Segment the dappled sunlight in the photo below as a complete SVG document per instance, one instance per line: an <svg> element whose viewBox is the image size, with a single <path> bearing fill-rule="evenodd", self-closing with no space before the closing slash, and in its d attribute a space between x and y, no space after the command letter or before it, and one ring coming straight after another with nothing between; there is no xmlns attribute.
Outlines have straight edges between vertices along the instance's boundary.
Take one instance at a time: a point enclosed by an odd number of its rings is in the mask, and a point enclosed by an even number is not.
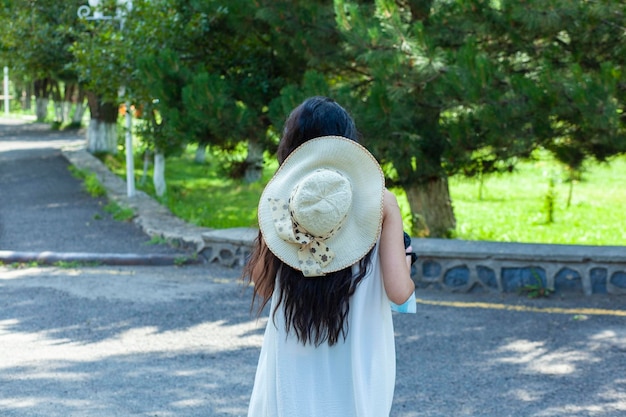
<svg viewBox="0 0 626 417"><path fill-rule="evenodd" d="M512 390L507 394L515 400L523 402L531 402L540 401L542 397L538 392L525 389L521 388Z"/></svg>
<svg viewBox="0 0 626 417"><path fill-rule="evenodd" d="M626 352L626 328L611 326L589 333L586 338L572 343L564 333L558 344L553 340L533 340L528 338L508 339L490 353L489 368L496 370L504 366L515 370L507 369L506 374L516 373L522 384L513 384L502 392L503 401L519 403L519 410L536 409L530 415L538 417L585 417L589 416L610 417L624 414L626 410L626 380L619 371L622 361L620 352ZM615 375L602 377L613 365L616 370ZM563 395L563 389L572 394ZM562 393L556 398L558 392Z"/></svg>
<svg viewBox="0 0 626 417"><path fill-rule="evenodd" d="M80 276L96 275L101 276L131 276L135 275L134 271L117 268L99 268L95 269L81 268L67 268L49 267L43 268L13 267L6 267L0 266L0 285L5 281L20 279L35 279L41 277L49 278L50 277L58 277L65 278L69 276L75 277ZM14 253L11 251L5 251L5 253Z"/></svg>
<svg viewBox="0 0 626 417"><path fill-rule="evenodd" d="M607 388L606 392L598 395L603 399L609 404L610 404L617 410L626 411L626 386L622 380L621 386L615 386L616 384L612 386Z"/></svg>
<svg viewBox="0 0 626 417"><path fill-rule="evenodd" d="M120 354L170 352L174 353L178 351L185 352L199 351L215 353L250 347L259 347L262 341L262 335L249 334L258 326L255 319L248 322L230 325L223 321L209 322L203 323L181 330L177 330L160 332L157 327L151 326L131 329L122 333L117 337L94 344L85 347L84 355L91 351L99 351L105 356ZM87 355L85 359L90 360L96 359L94 355ZM81 352L81 345L75 345L77 352Z"/></svg>
<svg viewBox="0 0 626 417"><path fill-rule="evenodd" d="M43 287L63 291L75 296L89 299L108 298L130 301L137 301L153 303L179 299L183 299L191 297L199 291L206 291L207 281L220 286L237 284L235 279L213 278L207 274L205 280L186 280L182 277L178 278L174 273L170 278L157 281L151 275L137 274L130 269L102 267L92 268L60 268L56 267L38 268L20 268L16 269L0 267L0 287L10 285L10 281L19 280L20 287ZM164 274L155 269L154 276ZM151 291L144 291L149 287Z"/></svg>
<svg viewBox="0 0 626 417"><path fill-rule="evenodd" d="M42 141L30 141L22 140L0 141L0 153L11 151L16 151L38 149L61 149L69 147L76 147L84 145L84 139L77 138L77 139L58 140Z"/></svg>
<svg viewBox="0 0 626 417"><path fill-rule="evenodd" d="M525 372L548 375L567 375L577 372L577 363L591 363L598 362L599 359L592 357L588 352L572 349L561 349L551 352L545 348L543 342L533 342L526 340L516 340L501 347L497 352L504 355L494 360L497 362L521 365L525 367Z"/></svg>
<svg viewBox="0 0 626 417"><path fill-rule="evenodd" d="M616 404L592 405L567 405L559 407L550 407L543 411L536 414L537 417L559 417L566 416L570 417L583 416L615 416L615 412L622 410L626 410L623 406L623 404Z"/></svg>
<svg viewBox="0 0 626 417"><path fill-rule="evenodd" d="M205 400L194 398L192 399L188 399L172 402L172 406L177 408L196 407L205 406L207 405Z"/></svg>
<svg viewBox="0 0 626 417"><path fill-rule="evenodd" d="M39 360L35 363L8 368L0 372L0 386L9 383L19 388L19 393L0 399L0 408L6 412L31 413L43 407L53 411L48 417L75 415L123 415L134 415L133 410L143 409L142 415L167 416L192 415L243 415L251 389L254 367L252 360L257 354L257 350L241 349L225 355L206 355L174 352L109 355L106 359L95 359L83 362L64 360Z"/></svg>
<svg viewBox="0 0 626 417"><path fill-rule="evenodd" d="M4 409L20 409L36 407L38 403L42 402L42 398L38 396L36 397L14 397L6 399L0 398L0 406Z"/></svg>
<svg viewBox="0 0 626 417"><path fill-rule="evenodd" d="M527 340L516 340L500 348L498 352L517 354L508 358L500 359L501 362L510 363L527 363L546 352L546 350L541 347L545 344L541 342L531 342Z"/></svg>
<svg viewBox="0 0 626 417"><path fill-rule="evenodd" d="M595 359L586 353L575 351L564 351L562 352L555 352L546 354L529 363L528 369L533 372L546 374L549 375L565 375L575 373L577 370L577 364L581 362L591 363L600 361L599 359Z"/></svg>
<svg viewBox="0 0 626 417"><path fill-rule="evenodd" d="M590 416L602 416L611 417L623 414L626 410L626 394L623 386L620 390L608 385L599 388L601 392L597 395L597 401L590 405L589 400L584 400L579 404L569 404L556 407L557 406L549 407L536 415L538 417L558 417L565 416L574 417L579 416L583 417Z"/></svg>
<svg viewBox="0 0 626 417"><path fill-rule="evenodd" d="M617 335L615 331L611 330L603 330L590 338L590 340L598 341L602 341L613 340L617 338Z"/></svg>
<svg viewBox="0 0 626 417"><path fill-rule="evenodd" d="M223 321L201 323L182 330L161 331L155 326L137 327L126 330L115 336L94 343L86 344L81 341L50 339L47 331L23 333L10 330L11 337L2 338L10 333L8 327L16 327L17 320L7 320L0 322L0 340L3 348L15 352L12 356L5 356L0 364L0 370L13 367L21 363L33 363L59 360L69 355L77 362L88 362L100 360L119 355L146 354L169 352L169 354L197 352L212 353L212 354L246 348L256 348L261 346L263 334L253 331L265 325L265 320L254 320L231 325ZM20 350L20 346L30 346L27 351Z"/></svg>
<svg viewBox="0 0 626 417"><path fill-rule="evenodd" d="M0 325L0 335L12 333L10 343L33 344L36 340L41 348L41 357L54 358L54 346L77 349L77 358L83 357L90 361L89 345L107 344L106 350L113 354L131 351L147 351L156 352L170 346L172 339L177 340L176 348L183 350L191 348L209 349L213 340L228 340L233 348L260 344L259 326L263 326L264 322L250 316L246 311L220 319L203 315L201 308L204 301L199 300L194 303L197 307L189 306L191 315L183 321L177 317L154 317L152 325L140 325L136 316L125 314L123 309L106 321L97 316L80 316L80 311L70 305L62 306L75 312L62 323L46 329L45 312L28 311L28 306L34 302L28 296L20 298L13 297L10 307L15 311L10 313L5 309ZM235 297L221 300L224 304L245 302L247 298L233 280L206 275L193 279L178 277L174 274L162 276L167 271L155 269L154 274L135 274L130 270L111 268L86 269L32 268L17 269L3 268L0 274L0 288L24 292L30 289L47 288L83 299L102 301L108 299L128 303L165 303L196 298L200 293L212 298L214 292L222 290L232 291ZM141 339L141 345L128 345L127 340ZM11 360L1 362L0 366L10 366ZM53 311L56 316L63 311Z"/></svg>
<svg viewBox="0 0 626 417"><path fill-rule="evenodd" d="M251 288L237 284L237 274L206 266L199 268L47 268L3 269L0 275L0 386L11 388L0 404L0 409L9 414L31 415L44 408L51 411L46 417L63 417L77 415L240 416L246 413L269 307L259 319L250 310ZM580 306L575 310L541 307L487 303L471 304L478 308L461 310L463 303L430 306L422 301L419 315L394 315L398 367L393 416L480 416L613 417L625 411L626 376L611 374L622 367L626 341L622 318L603 310L601 318Z"/></svg>
<svg viewBox="0 0 626 417"><path fill-rule="evenodd" d="M30 346L36 343L43 352L50 350L50 347L55 345L57 341L53 341L46 339L42 340L43 336L45 339L45 332L41 331L23 331L17 332L13 329L19 328L21 322L17 319L7 319L5 320L0 320L0 357L2 357L2 361L0 361L0 370L5 367L11 367L20 362L25 358L30 358L33 352L29 349L28 351L20 350L20 346ZM11 355L2 355L3 351L11 351L14 347L17 350Z"/></svg>
<svg viewBox="0 0 626 417"><path fill-rule="evenodd" d="M134 415L136 410L144 410L146 415L163 416L196 415L243 415L252 384L266 318L258 319L248 311L249 294L219 269L191 268L180 270L160 267L126 268L103 267L74 269L52 268L3 268L0 272L0 289L3 295L0 319L0 386L12 386L11 394L0 400L0 410L27 414L43 408L55 411L47 417L77 415Z"/></svg>
<svg viewBox="0 0 626 417"><path fill-rule="evenodd" d="M94 408L89 406L91 401L85 400L64 399L41 395L31 395L33 396L28 396L0 399L0 408L5 409L28 409L35 408L42 404L50 405L53 404L58 407L71 408L78 410L85 409L92 409Z"/></svg>
<svg viewBox="0 0 626 417"><path fill-rule="evenodd" d="M47 380L54 380L58 382L69 381L85 381L91 378L91 374L84 372L70 372L62 371L58 373L56 369L52 368L44 371L34 371L30 372L26 369L24 369L25 372L18 374L11 379L14 381L24 381Z"/></svg>
<svg viewBox="0 0 626 417"><path fill-rule="evenodd" d="M595 334L589 338L589 346L591 350L599 351L608 350L624 354L626 351L626 328L620 327L613 327L615 328L602 330ZM626 380L622 379L620 383L625 384Z"/></svg>
<svg viewBox="0 0 626 417"><path fill-rule="evenodd" d="M0 286L5 285L5 281L13 280L22 278L27 279L48 275L50 274L50 271L42 268L15 268L0 266ZM16 252L10 251L4 251L9 254ZM70 273L66 270L65 272Z"/></svg>

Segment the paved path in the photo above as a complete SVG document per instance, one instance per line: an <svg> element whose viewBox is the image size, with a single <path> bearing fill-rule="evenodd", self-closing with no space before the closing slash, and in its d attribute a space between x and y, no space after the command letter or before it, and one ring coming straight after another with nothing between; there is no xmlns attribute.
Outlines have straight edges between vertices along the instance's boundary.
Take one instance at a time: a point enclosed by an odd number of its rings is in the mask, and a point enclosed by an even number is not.
<svg viewBox="0 0 626 417"><path fill-rule="evenodd" d="M249 311L250 291L237 283L238 270L211 265L176 267L86 267L76 269L0 266L0 416L14 417L111 417L128 416L227 417L244 416L252 385L266 315L257 320ZM626 415L626 307L622 296L556 297L543 301L502 294L454 294L420 291L417 315L394 315L399 368L392 417L506 416L521 417L614 417ZM56 171L66 184L50 184L51 189L37 187L47 176L41 175L31 182L15 177L18 171L25 178L48 166L65 165L48 143L81 140L43 132L37 140L29 127L26 140L16 133L0 137L0 222L6 234L0 236L1 248L47 249L60 247L110 251L112 246L133 252L171 250L144 244L147 239L133 224L92 219L100 206L82 195L76 180L65 174L65 167ZM37 231L57 227L49 222L56 188L69 186L67 203L74 210L59 210L55 222L70 224L86 232L72 232L67 239L60 231L43 234ZM22 200L24 214L30 220L10 235L11 223L22 221L16 201L26 183L38 194ZM108 225L98 230L98 239L91 239L88 232L100 224ZM57 160L47 165L41 159ZM87 217L72 223L82 213ZM26 209L40 210L35 216ZM29 240L41 237L37 245Z"/></svg>
<svg viewBox="0 0 626 417"><path fill-rule="evenodd" d="M236 283L237 270L200 266L181 267L104 267L75 269L43 268L14 269L0 266L0 414L4 417L131 416L226 417L245 416L266 318L257 319L249 313L250 292ZM616 309L608 297L531 301L519 298L421 292L421 300L416 315L394 315L399 369L392 417L505 416L525 417L574 416L615 417L626 414L626 318L608 314L596 315L559 314L525 311L528 307ZM520 312L490 308L494 303L519 307ZM461 302L482 308L458 308Z"/></svg>
<svg viewBox="0 0 626 417"><path fill-rule="evenodd" d="M68 161L61 155L61 148L84 143L84 133L80 135L75 131L63 132L50 131L49 126L44 124L28 124L9 119L0 119L0 250L39 252L47 251L62 252L119 253L154 254L159 253L177 253L167 245L150 245L150 238L133 224L116 221L104 210L106 198L93 198L83 189L80 181L71 175Z"/></svg>

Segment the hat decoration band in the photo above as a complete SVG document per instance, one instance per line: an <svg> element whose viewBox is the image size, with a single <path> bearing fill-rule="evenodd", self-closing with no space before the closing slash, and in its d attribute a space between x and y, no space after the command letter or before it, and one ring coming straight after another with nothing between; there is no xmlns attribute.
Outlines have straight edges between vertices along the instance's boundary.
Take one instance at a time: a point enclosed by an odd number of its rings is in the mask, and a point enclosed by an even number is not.
<svg viewBox="0 0 626 417"><path fill-rule="evenodd" d="M283 240L300 246L297 253L299 262L300 269L305 277L313 277L326 275L322 269L328 265L334 258L335 254L324 242L331 238L340 230L342 225L347 217L346 214L341 221L333 229L321 236L316 236L308 232L296 222L294 214L290 208L291 196L289 201L277 198L268 198L277 234ZM292 198L297 190L297 186L292 193Z"/></svg>
<svg viewBox="0 0 626 417"><path fill-rule="evenodd" d="M288 155L264 189L258 205L258 221L263 240L271 252L284 264L300 272L302 278L324 277L352 266L370 251L380 237L383 213L384 175L376 159L361 145L351 139L340 136L323 136L310 139L299 146Z"/></svg>

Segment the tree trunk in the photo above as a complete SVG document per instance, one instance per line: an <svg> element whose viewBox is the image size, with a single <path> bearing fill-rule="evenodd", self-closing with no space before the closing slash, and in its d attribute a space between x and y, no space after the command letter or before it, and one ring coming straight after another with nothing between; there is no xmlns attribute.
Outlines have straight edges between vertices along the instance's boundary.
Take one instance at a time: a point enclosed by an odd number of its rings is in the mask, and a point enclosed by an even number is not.
<svg viewBox="0 0 626 417"><path fill-rule="evenodd" d="M46 119L47 115L47 111L49 100L48 98L42 97L36 97L35 104L36 102L36 110L35 110L37 122L44 122Z"/></svg>
<svg viewBox="0 0 626 417"><path fill-rule="evenodd" d="M571 177L570 179L570 183L569 183L567 200L566 204L566 208L569 209L571 205L573 196L573 191L574 181Z"/></svg>
<svg viewBox="0 0 626 417"><path fill-rule="evenodd" d="M50 85L49 80L44 78L45 79L38 79L33 82L35 99L36 113L36 117L38 122L44 122L47 117L47 109L49 100L50 90Z"/></svg>
<svg viewBox="0 0 626 417"><path fill-rule="evenodd" d="M199 143L195 155L195 162L201 164L205 163L206 157L206 152L207 144L205 143Z"/></svg>
<svg viewBox="0 0 626 417"><path fill-rule="evenodd" d="M53 102L55 114L55 122L60 123L58 124L63 124L65 120L64 117L64 102L55 101Z"/></svg>
<svg viewBox="0 0 626 417"><path fill-rule="evenodd" d="M87 132L87 150L92 153L97 153L101 152L115 154L117 153L117 120L118 110L117 106L111 103L102 102L94 93L88 93L87 96L91 114L91 118Z"/></svg>
<svg viewBox="0 0 626 417"><path fill-rule="evenodd" d="M63 121L67 121L70 120L70 115L73 104L72 102L67 100L68 99L64 99L62 105L62 109L61 116Z"/></svg>
<svg viewBox="0 0 626 417"><path fill-rule="evenodd" d="M77 103L76 104L75 111L72 117L72 122L70 122L74 125L79 125L83 122L82 121L85 111L85 106L83 102L79 102Z"/></svg>
<svg viewBox="0 0 626 417"><path fill-rule="evenodd" d="M91 118L87 132L87 150L91 153L108 153L117 154L117 124Z"/></svg>
<svg viewBox="0 0 626 417"><path fill-rule="evenodd" d="M32 105L31 100L33 91L32 90L32 83L27 81L22 92L22 99L21 101L22 109L26 111L30 111Z"/></svg>
<svg viewBox="0 0 626 417"><path fill-rule="evenodd" d="M413 216L413 222L412 235L419 237L449 237L451 233L456 227L456 222L450 196L447 178L435 178L424 184L418 184L405 187L407 197Z"/></svg>
<svg viewBox="0 0 626 417"><path fill-rule="evenodd" d="M153 182L155 189L156 195L160 197L164 195L166 191L165 170L165 158L164 154L160 151L156 150L154 158Z"/></svg>
<svg viewBox="0 0 626 417"><path fill-rule="evenodd" d="M72 125L78 126L82 124L82 120L84 116L85 110L85 92L79 89L77 94L75 111L72 117Z"/></svg>
<svg viewBox="0 0 626 417"><path fill-rule="evenodd" d="M53 101L54 113L54 122L61 124L64 122L63 115L63 99L58 81L50 81L51 89L51 93Z"/></svg>
<svg viewBox="0 0 626 417"><path fill-rule="evenodd" d="M150 161L151 152L149 150L145 150L147 151L144 151L143 160L143 169L142 176L140 180L140 185L144 185L146 182Z"/></svg>
<svg viewBox="0 0 626 417"><path fill-rule="evenodd" d="M256 182L260 180L262 176L263 166L263 147L255 140L248 140L248 152L246 160L246 170L244 176L244 178L247 183L251 183Z"/></svg>
<svg viewBox="0 0 626 417"><path fill-rule="evenodd" d="M69 121L71 116L70 117L72 108L76 102L77 98L76 90L78 89L77 84L73 83L65 83L64 90L62 102L62 117L65 122Z"/></svg>

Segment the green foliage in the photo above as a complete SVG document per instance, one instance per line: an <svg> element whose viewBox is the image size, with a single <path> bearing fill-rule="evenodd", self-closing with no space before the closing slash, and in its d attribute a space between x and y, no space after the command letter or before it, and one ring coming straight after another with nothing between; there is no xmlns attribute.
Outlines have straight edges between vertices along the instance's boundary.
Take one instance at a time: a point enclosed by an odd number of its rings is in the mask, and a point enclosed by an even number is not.
<svg viewBox="0 0 626 417"><path fill-rule="evenodd" d="M114 201L110 201L104 208L104 211L110 213L115 220L120 221L128 221L132 220L135 216L134 211L130 208L124 207L120 205Z"/></svg>
<svg viewBox="0 0 626 417"><path fill-rule="evenodd" d="M304 75L301 84L296 85L292 84L285 87L280 91L280 96L276 98L270 103L269 116L276 131L281 132L286 117L291 111L308 97L320 95L325 96L332 96L331 89L328 82L323 74L314 70L309 70Z"/></svg>
<svg viewBox="0 0 626 417"><path fill-rule="evenodd" d="M550 224L554 222L555 201L556 199L555 190L555 183L554 178L550 177L548 183L548 188L545 195L544 200L544 211L546 218L546 223Z"/></svg>
<svg viewBox="0 0 626 417"><path fill-rule="evenodd" d="M456 226L457 201L449 202L448 178L460 175L480 178L483 184L491 174L510 172L538 148L547 149L574 174L590 159L607 160L626 151L624 68L626 64L626 2L558 0L361 1L349 0L295 2L287 0L231 0L227 1L135 0L126 20L90 21L76 19L76 8L85 1L55 2L18 0L0 4L0 21L5 29L0 36L0 54L24 80L39 80L48 95L60 81L77 82L91 90L90 103L106 103L109 109L92 106L92 117L117 116L117 104L130 99L137 109L142 148L179 156L188 144L200 144L232 152L243 144L273 152L286 115L305 97L318 94L331 95L352 112L368 146L384 166L389 187L400 187L408 197L410 217L423 219L425 233L444 236ZM243 169L259 165L243 156L236 160ZM106 1L102 12L115 15L115 1ZM119 87L127 87L121 97Z"/></svg>
<svg viewBox="0 0 626 417"><path fill-rule="evenodd" d="M165 238L161 236L154 236L147 242L145 243L148 245L157 245L168 244L168 240Z"/></svg>
<svg viewBox="0 0 626 417"><path fill-rule="evenodd" d="M550 129L538 137L557 158L574 170L578 169L587 157L601 160L626 150L626 140L623 115L625 106L623 80L623 67L626 62L623 22L626 18L626 4L611 2L584 2L562 1L556 3L551 13L542 14L533 10L529 13L518 13L511 18L516 25L511 31L528 41L528 33L523 31L530 29L535 48L526 47L524 52L532 66L535 78L545 91L540 104ZM539 2L532 2L531 6L538 6ZM514 9L515 5L507 5L510 10Z"/></svg>
<svg viewBox="0 0 626 417"><path fill-rule="evenodd" d="M197 259L195 253L194 256L190 257L183 256L179 256L174 259L174 265L177 266L183 266L187 264L192 263Z"/></svg>
<svg viewBox="0 0 626 417"><path fill-rule="evenodd" d="M312 2L295 5L291 2L237 0L226 2L185 2L174 0L159 0L150 2L140 1L133 3L133 12L119 33L99 32L88 40L77 41L74 49L81 74L88 74L96 80L116 80L112 85L126 85L126 95L137 104L142 122L136 124L136 133L143 139L145 147L170 156L179 154L185 145L193 143L229 151L245 142L253 152L232 166L245 171L245 177L259 165L258 156L266 149L274 151L277 139L275 121L282 125L285 114L270 116L272 104L284 86L299 86L307 67L322 50L331 51L333 43L328 41L335 33L331 7L323 2ZM113 91L85 79L91 88L114 101ZM88 55L95 48L111 57ZM317 60L327 66L334 58L330 54L327 60Z"/></svg>
<svg viewBox="0 0 626 417"><path fill-rule="evenodd" d="M477 0L450 2L405 2L381 0L369 5L354 1L335 0L337 21L346 42L347 62L359 69L344 81L349 85L347 91L359 125L367 135L368 145L383 163L394 167L388 171L390 183L400 185L411 195L414 188L428 187L434 179L456 174L482 175L498 171L517 160L527 158L538 145L550 149L559 160L576 170L589 156L600 160L625 151L623 67L625 58L623 22L626 16L626 5L606 2L553 1L548 7L544 1L514 1L488 2ZM446 213L445 206L433 207L423 204L412 209L430 222L428 211Z"/></svg>
<svg viewBox="0 0 626 417"><path fill-rule="evenodd" d="M523 286L520 290L520 294L525 294L529 298L545 298L549 297L553 290L549 289L544 286L542 278L539 275L534 269L530 269L531 272L535 280L535 284L531 284Z"/></svg>
<svg viewBox="0 0 626 417"><path fill-rule="evenodd" d="M1 46L0 53L5 63L9 63L13 70L32 79L44 78L48 77L61 80L75 79L76 75L65 66L73 60L69 47L73 40L72 35L67 33L66 28L77 23L76 9L81 2L77 0L60 2L52 0L29 1L23 0L18 0L4 3L0 10L0 19L3 29L0 35Z"/></svg>
<svg viewBox="0 0 626 417"><path fill-rule="evenodd" d="M127 86L128 90L123 94L130 96L134 79L137 75L135 67L134 57L143 50L144 53L151 53L159 45L153 45L149 49L141 38L132 36L131 29L127 23L133 20L125 18L123 27L120 19L97 20L82 20L67 28L67 32L75 39L70 48L74 59L66 64L79 75L79 80L82 85L105 103L121 103L120 87ZM92 14L97 11L106 16L116 16L116 10L112 1L104 2L100 10L90 10ZM145 2L135 1L132 8L137 12L143 9ZM77 6L72 10L76 14Z"/></svg>
<svg viewBox="0 0 626 417"><path fill-rule="evenodd" d="M85 266L81 262L77 261L59 261L55 263L54 262L54 266L65 269L68 269L77 268L81 266Z"/></svg>
<svg viewBox="0 0 626 417"><path fill-rule="evenodd" d="M142 50L135 50L133 64L136 74L129 84L142 110L140 117L146 121L137 132L147 141L148 146L170 155L179 153L183 144L200 143L227 149L250 137L263 139L268 126L260 114L272 96L266 97L262 94L274 79L262 70L265 65L258 55L260 46L255 28L251 23L252 5L249 1L223 2L181 2L174 0L160 0L158 5L139 3L136 16L134 7L133 18L128 20L127 36L141 37Z"/></svg>
<svg viewBox="0 0 626 417"><path fill-rule="evenodd" d="M83 186L85 190L93 197L99 197L106 196L106 189L102 185L95 174L87 171L81 170L72 165L69 165L68 169L74 177L83 181Z"/></svg>
<svg viewBox="0 0 626 417"><path fill-rule="evenodd" d="M78 74L71 68L74 58L70 48L75 38L73 33L67 29L77 24L76 9L81 2L75 0L64 2L57 2L49 0L35 1L18 0L0 4L0 22L4 30L0 33L0 58L9 68L10 80L15 96L20 96L24 93L34 94L38 102L37 119L41 122L48 122L42 100L52 99L58 110L52 113L53 128L59 128L63 122L64 113L60 110L62 101L70 102L77 86ZM25 104L15 99L12 108ZM82 100L83 96L77 93L76 100Z"/></svg>
<svg viewBox="0 0 626 417"><path fill-rule="evenodd" d="M36 268L37 268L41 266L40 262L34 261L30 261L28 262L17 262L9 264L7 265L10 267L14 269Z"/></svg>
<svg viewBox="0 0 626 417"><path fill-rule="evenodd" d="M68 169L72 175L73 176L78 179L83 180L84 180L85 176L86 176L86 172L79 169L73 165L69 165L68 168Z"/></svg>
<svg viewBox="0 0 626 417"><path fill-rule="evenodd" d="M82 267L94 266L98 266L100 264L97 262L92 262L70 261L58 261L51 265L59 268L68 269ZM30 261L28 262L17 262L5 265L14 269L37 268L47 266L46 264L42 264L37 261ZM5 266L1 261L0 263L0 267Z"/></svg>
<svg viewBox="0 0 626 417"><path fill-rule="evenodd" d="M87 173L84 179L84 185L85 189L91 196L95 197L99 197L106 196L106 189L102 185L94 173Z"/></svg>

